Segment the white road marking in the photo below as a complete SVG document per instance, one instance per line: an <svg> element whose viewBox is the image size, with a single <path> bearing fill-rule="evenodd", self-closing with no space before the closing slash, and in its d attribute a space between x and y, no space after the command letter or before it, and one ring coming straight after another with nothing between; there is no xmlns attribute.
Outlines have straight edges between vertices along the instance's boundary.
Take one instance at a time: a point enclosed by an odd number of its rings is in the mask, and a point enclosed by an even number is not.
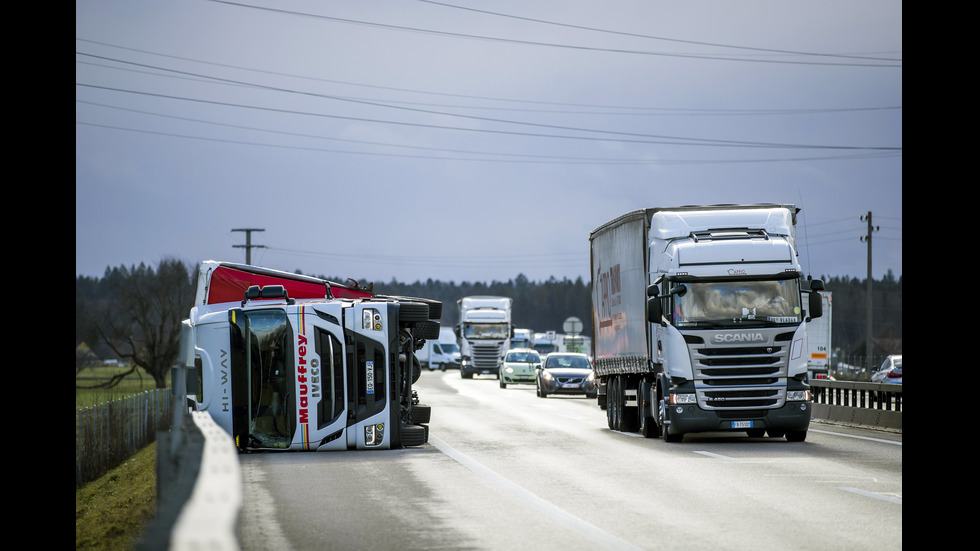
<svg viewBox="0 0 980 551"><path fill-rule="evenodd" d="M586 538L605 549L626 550L638 550L639 548L608 533L582 519L567 512L507 479L454 448L435 436L430 434L428 442L443 453L501 489L507 492L516 498L542 512L569 529L579 533Z"/></svg>

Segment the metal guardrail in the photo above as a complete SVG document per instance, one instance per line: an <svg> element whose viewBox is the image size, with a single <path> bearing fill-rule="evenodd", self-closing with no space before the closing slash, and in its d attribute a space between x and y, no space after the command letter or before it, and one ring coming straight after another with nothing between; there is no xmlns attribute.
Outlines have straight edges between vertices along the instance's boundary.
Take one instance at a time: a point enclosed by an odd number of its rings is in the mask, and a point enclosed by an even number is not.
<svg viewBox="0 0 980 551"><path fill-rule="evenodd" d="M884 384L866 382L811 380L810 384L813 396L813 418L835 422L860 425L877 428L902 430L902 385Z"/></svg>

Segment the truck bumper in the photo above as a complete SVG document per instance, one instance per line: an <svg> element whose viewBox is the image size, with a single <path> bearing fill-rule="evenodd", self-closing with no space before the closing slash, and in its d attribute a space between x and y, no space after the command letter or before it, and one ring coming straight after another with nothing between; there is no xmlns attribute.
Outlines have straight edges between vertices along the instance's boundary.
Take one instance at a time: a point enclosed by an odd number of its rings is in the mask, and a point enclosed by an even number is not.
<svg viewBox="0 0 980 551"><path fill-rule="evenodd" d="M755 410L750 414L739 416L737 412L730 411L720 412L712 410L705 410L696 405L668 406L668 412L671 433L678 434L719 431L744 431L752 429L759 429L779 431L807 431L810 422L812 411L812 402L787 402L783 407L769 410Z"/></svg>

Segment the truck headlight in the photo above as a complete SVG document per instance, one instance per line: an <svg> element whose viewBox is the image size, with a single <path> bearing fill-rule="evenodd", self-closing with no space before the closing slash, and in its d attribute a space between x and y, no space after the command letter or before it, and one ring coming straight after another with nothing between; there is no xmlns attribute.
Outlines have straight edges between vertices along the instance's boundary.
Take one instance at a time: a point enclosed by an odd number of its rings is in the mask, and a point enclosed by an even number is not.
<svg viewBox="0 0 980 551"><path fill-rule="evenodd" d="M811 398L809 390L798 390L796 391L787 391L786 401L809 401Z"/></svg>
<svg viewBox="0 0 980 551"><path fill-rule="evenodd" d="M670 394L670 402L672 405L683 404L696 404L696 394Z"/></svg>
<svg viewBox="0 0 980 551"><path fill-rule="evenodd" d="M377 309L369 308L365 308L362 312L362 328L365 329L381 330L383 326L382 323L382 318L379 311Z"/></svg>
<svg viewBox="0 0 980 551"><path fill-rule="evenodd" d="M365 445L372 446L380 445L382 443L384 435L384 424L381 423L365 426Z"/></svg>

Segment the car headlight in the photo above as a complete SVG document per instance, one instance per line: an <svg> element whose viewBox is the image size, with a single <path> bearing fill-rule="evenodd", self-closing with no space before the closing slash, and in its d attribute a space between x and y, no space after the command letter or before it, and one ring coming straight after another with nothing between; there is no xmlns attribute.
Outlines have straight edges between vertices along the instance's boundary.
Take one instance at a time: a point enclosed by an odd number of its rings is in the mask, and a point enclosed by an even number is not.
<svg viewBox="0 0 980 551"><path fill-rule="evenodd" d="M509 374L512 374L514 371L513 367L509 366L506 366L504 369L505 372Z"/></svg>
<svg viewBox="0 0 980 551"><path fill-rule="evenodd" d="M546 380L547 381L551 381L553 380L553 376L549 371L545 370L543 370L541 374L542 379Z"/></svg>
<svg viewBox="0 0 980 551"><path fill-rule="evenodd" d="M594 372L590 372L587 377L586 376L585 382L594 382L595 378Z"/></svg>

